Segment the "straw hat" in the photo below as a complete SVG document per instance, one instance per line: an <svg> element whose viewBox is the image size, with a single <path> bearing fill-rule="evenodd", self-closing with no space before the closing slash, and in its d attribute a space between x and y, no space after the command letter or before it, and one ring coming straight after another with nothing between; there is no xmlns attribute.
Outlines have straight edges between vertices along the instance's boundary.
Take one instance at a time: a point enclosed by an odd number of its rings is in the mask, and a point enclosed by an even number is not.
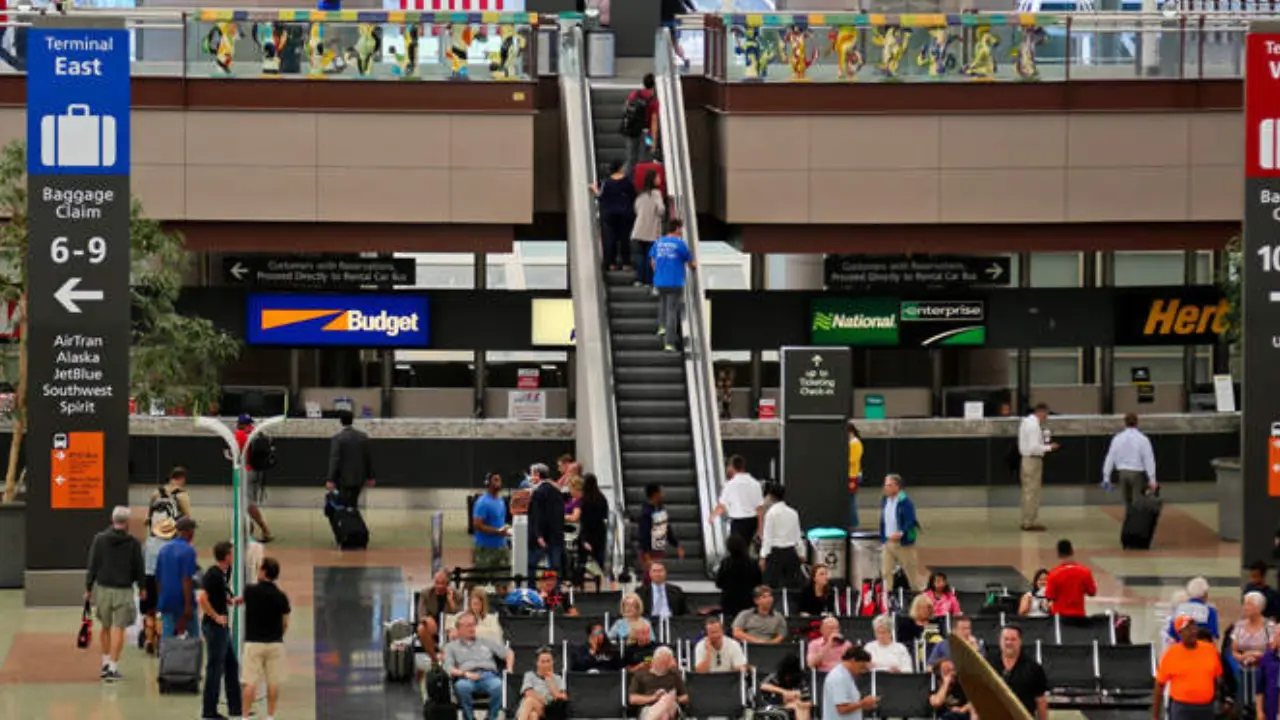
<svg viewBox="0 0 1280 720"><path fill-rule="evenodd" d="M166 516L154 523L151 530L153 536L166 540L172 539L176 533L176 524L172 518Z"/></svg>

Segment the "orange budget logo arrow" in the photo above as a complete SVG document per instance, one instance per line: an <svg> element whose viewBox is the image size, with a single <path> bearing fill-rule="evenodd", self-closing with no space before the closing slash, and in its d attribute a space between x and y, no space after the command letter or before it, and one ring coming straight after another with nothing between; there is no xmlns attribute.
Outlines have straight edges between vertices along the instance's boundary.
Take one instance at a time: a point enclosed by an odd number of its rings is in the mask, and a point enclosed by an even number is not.
<svg viewBox="0 0 1280 720"><path fill-rule="evenodd" d="M345 310L306 310L284 309L264 309L261 313L260 322L262 330L269 330L305 322L312 320L340 315L324 329L345 329ZM343 328L335 327L342 322Z"/></svg>

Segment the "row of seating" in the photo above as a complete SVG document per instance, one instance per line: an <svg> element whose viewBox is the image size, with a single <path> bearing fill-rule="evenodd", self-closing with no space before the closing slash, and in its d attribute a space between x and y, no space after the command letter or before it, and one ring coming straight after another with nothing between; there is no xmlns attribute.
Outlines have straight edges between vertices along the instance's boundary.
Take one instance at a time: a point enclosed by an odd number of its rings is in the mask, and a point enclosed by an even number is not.
<svg viewBox="0 0 1280 720"><path fill-rule="evenodd" d="M1015 621L1022 630L1025 643L1042 642L1056 644L1085 644L1093 642L1115 645L1114 616L1109 614L1078 618L1045 617L1037 618L997 615L971 617L974 636L987 644L997 644L1002 627ZM556 643L565 640L577 642L586 638L586 629L595 623L603 623L607 630L615 616L606 612L598 615L569 616L553 613L547 616L505 617L501 621L507 640L517 644ZM706 616L679 616L653 621L657 641L694 640L704 635ZM868 642L874 638L873 617L840 617L841 631L846 638L860 642ZM786 620L793 637L805 636L819 619L811 617L788 616ZM948 636L955 621L950 617L938 618L938 630ZM725 623L732 623L733 618L721 617Z"/></svg>
<svg viewBox="0 0 1280 720"><path fill-rule="evenodd" d="M1077 646L1058 646L1039 643L1033 648L1047 675L1054 707L1150 707L1155 656L1152 645L1111 646L1095 643ZM742 717L744 709L752 705L761 680L768 674L760 664L746 672L698 674L682 669L691 700L685 714L690 718ZM862 693L880 698L875 715L882 718L931 718L935 714L928 701L937 684L933 674L873 672L854 678ZM625 671L598 673L565 672L565 686L570 698L570 716L576 718L623 718L634 715L628 701L629 674ZM504 705L513 712L519 700L524 671L519 668L505 677ZM815 717L820 717L826 673L810 671Z"/></svg>

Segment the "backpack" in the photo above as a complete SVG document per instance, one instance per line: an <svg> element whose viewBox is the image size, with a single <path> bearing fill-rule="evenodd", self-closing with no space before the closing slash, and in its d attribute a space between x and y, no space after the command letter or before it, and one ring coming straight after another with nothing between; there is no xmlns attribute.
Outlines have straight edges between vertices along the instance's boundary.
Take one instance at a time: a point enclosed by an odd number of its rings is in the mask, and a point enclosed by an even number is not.
<svg viewBox="0 0 1280 720"><path fill-rule="evenodd" d="M158 494L151 502L148 514L148 521L153 524L158 519L167 518L176 522L182 517L179 504L176 499L177 492L182 492L178 489L171 494L165 486L161 486L158 490Z"/></svg>
<svg viewBox="0 0 1280 720"><path fill-rule="evenodd" d="M266 433L259 433L252 441L248 450L248 463L251 468L256 471L268 470L274 468L277 464L276 450L272 439Z"/></svg>
<svg viewBox="0 0 1280 720"><path fill-rule="evenodd" d="M636 91L629 96L625 104L619 132L624 136L630 138L637 138L642 136L647 128L649 103L653 100L653 96L643 91Z"/></svg>
<svg viewBox="0 0 1280 720"><path fill-rule="evenodd" d="M502 607L510 616L524 616L544 613L546 609L543 599L537 592L531 589L525 588L511 591L504 599Z"/></svg>
<svg viewBox="0 0 1280 720"><path fill-rule="evenodd" d="M426 688L427 702L440 706L452 707L452 699L449 675L441 665L433 664L426 674Z"/></svg>
<svg viewBox="0 0 1280 720"><path fill-rule="evenodd" d="M883 581L877 580L865 580L862 587L860 605L857 615L865 617L874 617L885 613L887 609L884 600L884 592Z"/></svg>

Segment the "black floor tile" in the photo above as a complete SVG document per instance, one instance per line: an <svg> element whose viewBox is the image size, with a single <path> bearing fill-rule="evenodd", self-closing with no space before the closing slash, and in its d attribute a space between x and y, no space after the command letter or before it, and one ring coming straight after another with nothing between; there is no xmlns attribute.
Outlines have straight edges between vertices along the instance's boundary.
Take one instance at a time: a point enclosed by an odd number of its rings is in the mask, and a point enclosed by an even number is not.
<svg viewBox="0 0 1280 720"><path fill-rule="evenodd" d="M315 621L316 717L322 720L372 719L407 720L421 718L421 698L413 682L386 683L384 673L381 635L383 622L410 617L411 591L405 586L400 568L316 567L314 577L315 599Z"/></svg>

